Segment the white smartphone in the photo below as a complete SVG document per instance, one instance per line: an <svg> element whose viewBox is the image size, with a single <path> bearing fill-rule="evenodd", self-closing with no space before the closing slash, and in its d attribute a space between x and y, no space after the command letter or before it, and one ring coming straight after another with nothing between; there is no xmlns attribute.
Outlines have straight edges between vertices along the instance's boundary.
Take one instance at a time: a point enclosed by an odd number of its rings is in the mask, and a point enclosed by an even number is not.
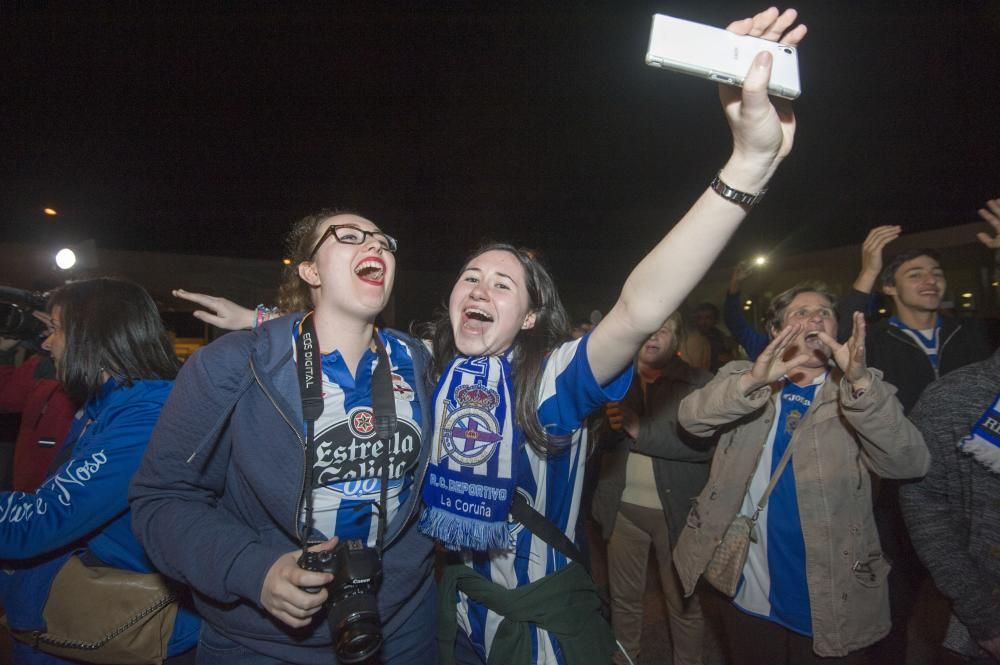
<svg viewBox="0 0 1000 665"><path fill-rule="evenodd" d="M645 60L648 65L672 70L727 84L741 86L756 54L765 49L773 54L773 64L769 87L769 94L788 99L796 99L801 93L796 49L790 46L748 35L737 35L726 30L676 18L661 14L654 14L648 49Z"/></svg>

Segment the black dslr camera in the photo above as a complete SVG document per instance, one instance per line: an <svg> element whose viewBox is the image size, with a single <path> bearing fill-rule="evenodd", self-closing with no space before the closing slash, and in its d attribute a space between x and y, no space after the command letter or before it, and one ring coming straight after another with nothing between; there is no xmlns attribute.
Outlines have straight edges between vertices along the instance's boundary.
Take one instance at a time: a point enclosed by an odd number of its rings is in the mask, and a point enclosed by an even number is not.
<svg viewBox="0 0 1000 665"><path fill-rule="evenodd" d="M0 286L0 336L22 340L30 340L40 336L46 331L46 326L32 315L33 311L46 311L47 305L46 295L10 287Z"/></svg>
<svg viewBox="0 0 1000 665"><path fill-rule="evenodd" d="M335 652L339 661L346 663L358 663L372 656L381 647L383 640L377 607L376 594L382 582L382 565L378 552L358 540L340 541L332 550L316 552L303 552L298 561L298 565L305 570L332 573L334 578L327 587L329 595L327 620L332 632ZM303 589L311 593L318 593L320 588L313 587Z"/></svg>

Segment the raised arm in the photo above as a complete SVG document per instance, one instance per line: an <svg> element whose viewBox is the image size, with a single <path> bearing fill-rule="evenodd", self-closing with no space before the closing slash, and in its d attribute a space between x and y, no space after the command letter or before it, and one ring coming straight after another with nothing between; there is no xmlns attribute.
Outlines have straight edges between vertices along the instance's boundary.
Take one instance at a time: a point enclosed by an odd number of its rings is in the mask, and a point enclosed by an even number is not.
<svg viewBox="0 0 1000 665"><path fill-rule="evenodd" d="M632 271L625 283L617 303L592 333L588 346L588 358L597 381L605 383L626 367L643 340L660 326L665 318L674 311L703 276L745 217L747 209L724 198L711 189L706 189L692 207L667 235ZM767 89L772 63L771 55L762 51L754 60L742 89L721 85L719 94L733 137L733 154L719 173L720 180L733 189L752 194L763 191L779 164L791 151L795 127L794 116L789 105L782 100L769 100ZM730 31L795 45L805 37L806 28L803 24L789 30L797 18L797 11L790 9L782 13L773 7L750 18L728 25Z"/></svg>
<svg viewBox="0 0 1000 665"><path fill-rule="evenodd" d="M985 206L978 211L979 216L986 222L992 226L995 233L992 237L987 232L981 232L977 233L977 238L988 248L994 250L996 263L1000 264L1000 198L994 198L986 202Z"/></svg>
<svg viewBox="0 0 1000 665"><path fill-rule="evenodd" d="M901 227L896 225L887 225L872 228L862 246L862 267L853 284L853 288L862 293L870 294L882 270L884 249L887 244L898 238L901 232Z"/></svg>
<svg viewBox="0 0 1000 665"><path fill-rule="evenodd" d="M768 344L768 338L766 334L757 330L748 322L743 314L740 292L742 283L750 273L752 269L752 263L742 262L734 269L731 279L723 304L723 321L730 332L744 349L750 360L754 361Z"/></svg>

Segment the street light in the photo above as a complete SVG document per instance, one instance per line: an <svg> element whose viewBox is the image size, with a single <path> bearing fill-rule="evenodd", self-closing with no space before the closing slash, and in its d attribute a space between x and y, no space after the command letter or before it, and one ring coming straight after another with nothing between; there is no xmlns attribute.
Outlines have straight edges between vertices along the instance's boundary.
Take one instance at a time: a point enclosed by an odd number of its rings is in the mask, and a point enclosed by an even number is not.
<svg viewBox="0 0 1000 665"><path fill-rule="evenodd" d="M72 249L64 248L58 251L55 256L56 265L63 270L68 270L77 264L77 258L75 253Z"/></svg>
<svg viewBox="0 0 1000 665"><path fill-rule="evenodd" d="M754 266L761 267L767 264L768 260L766 256L762 255L757 255L753 260Z"/></svg>
<svg viewBox="0 0 1000 665"><path fill-rule="evenodd" d="M43 208L43 213L48 216L57 216L58 212L54 209L50 207L47 207Z"/></svg>

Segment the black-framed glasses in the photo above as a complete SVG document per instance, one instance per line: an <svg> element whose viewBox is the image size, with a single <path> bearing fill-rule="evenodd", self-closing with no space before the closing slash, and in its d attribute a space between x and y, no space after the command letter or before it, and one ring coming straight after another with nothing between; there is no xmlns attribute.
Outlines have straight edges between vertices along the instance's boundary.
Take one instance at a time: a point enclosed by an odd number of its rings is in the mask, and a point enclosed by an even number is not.
<svg viewBox="0 0 1000 665"><path fill-rule="evenodd" d="M361 229L354 225L348 224L344 225L331 225L320 238L307 259L311 261L324 242L332 235L339 242L344 244L357 245L363 244L368 236L373 237L380 245L382 249L393 253L399 248L396 239L380 231L368 231Z"/></svg>

